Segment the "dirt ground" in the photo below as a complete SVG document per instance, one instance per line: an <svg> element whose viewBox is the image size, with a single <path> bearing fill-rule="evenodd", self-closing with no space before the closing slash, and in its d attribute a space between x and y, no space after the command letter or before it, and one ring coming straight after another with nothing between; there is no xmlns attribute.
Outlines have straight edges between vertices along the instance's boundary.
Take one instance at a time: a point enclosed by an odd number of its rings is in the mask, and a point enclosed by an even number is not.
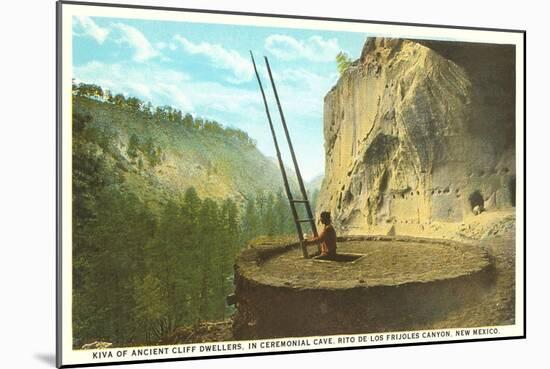
<svg viewBox="0 0 550 369"><path fill-rule="evenodd" d="M450 312L446 318L439 321L435 322L430 326L424 328L431 329L462 327L469 327L514 324L515 306L515 242L513 238L498 238L481 241L480 246L488 251L493 258L496 276L494 286L486 296L484 300L479 303L473 304L467 304L459 310Z"/></svg>
<svg viewBox="0 0 550 369"><path fill-rule="evenodd" d="M487 251L491 258L495 268L495 282L494 286L481 303L467 304L462 308L452 312L443 320L436 322L428 328L432 329L456 327L467 327L514 324L515 308L516 271L516 233L515 208L506 210L482 213L478 216L471 216L462 223L448 233L452 239L469 242ZM439 228L444 231L444 226Z"/></svg>
<svg viewBox="0 0 550 369"><path fill-rule="evenodd" d="M392 286L418 282L428 282L456 277L473 273L486 267L489 263L489 259L483 250L477 247L461 244L451 245L427 242L423 243L408 241L380 241L347 241L338 243L338 253L355 255L360 257L353 262L322 261L313 259L303 260L301 250L296 249L270 259L261 265L254 279L270 285L282 285L300 288L333 288L337 289L357 287Z"/></svg>

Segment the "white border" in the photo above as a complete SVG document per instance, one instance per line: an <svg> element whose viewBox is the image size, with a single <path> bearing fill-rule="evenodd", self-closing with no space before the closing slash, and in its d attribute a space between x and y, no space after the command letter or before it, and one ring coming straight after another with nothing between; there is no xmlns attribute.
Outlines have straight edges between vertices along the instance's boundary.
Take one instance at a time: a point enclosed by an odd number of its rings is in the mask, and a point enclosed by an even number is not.
<svg viewBox="0 0 550 369"><path fill-rule="evenodd" d="M134 360L143 360L148 358L110 358L91 360L91 352L72 350L72 253L72 197L71 186L72 152L71 122L72 112L71 102L72 60L72 30L71 19L74 15L208 23L326 30L360 32L387 37L447 40L508 44L516 45L516 214L516 324L511 326L498 326L499 335L479 336L475 338L507 337L523 335L524 329L523 313L524 259L523 247L524 233L524 205L523 201L524 183L524 85L524 51L523 34L518 32L486 31L417 26L364 23L350 23L338 21L282 18L278 17L185 12L86 5L62 4L61 33L62 60L61 88L62 109L61 113L62 141L59 143L62 157L62 175L61 182L63 189L61 196L62 208L61 260L60 265L63 277L61 288L62 327L61 332L62 365L80 364ZM149 359L159 359L180 358L212 355L198 352L185 355L175 355L171 354L153 357ZM425 340L400 340L382 344L401 344L417 342L429 342L448 341L450 338L434 339ZM305 349L316 349L354 346L349 344L308 347ZM267 350L239 351L238 354L268 352L294 351L291 349L273 351ZM213 355L231 355L231 352L215 352ZM115 353L122 349L104 350ZM472 339L455 337L451 340ZM178 345L192 347L201 345ZM303 346L295 350L304 350Z"/></svg>

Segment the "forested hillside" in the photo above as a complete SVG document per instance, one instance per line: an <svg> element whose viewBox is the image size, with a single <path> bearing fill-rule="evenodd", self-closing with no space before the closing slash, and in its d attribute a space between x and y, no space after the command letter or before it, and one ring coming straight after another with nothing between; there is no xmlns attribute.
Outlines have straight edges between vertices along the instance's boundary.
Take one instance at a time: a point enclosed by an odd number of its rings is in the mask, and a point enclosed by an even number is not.
<svg viewBox="0 0 550 369"><path fill-rule="evenodd" d="M262 235L292 234L294 230L286 198L281 191L279 170L272 161L261 154L245 132L186 114L170 107L154 107L135 98L109 94L98 86L80 84L73 87L73 331L75 348L95 340L111 341L116 345L154 343L178 326L226 318L233 312L225 305L225 298L232 290L233 264L236 253L252 238Z"/></svg>

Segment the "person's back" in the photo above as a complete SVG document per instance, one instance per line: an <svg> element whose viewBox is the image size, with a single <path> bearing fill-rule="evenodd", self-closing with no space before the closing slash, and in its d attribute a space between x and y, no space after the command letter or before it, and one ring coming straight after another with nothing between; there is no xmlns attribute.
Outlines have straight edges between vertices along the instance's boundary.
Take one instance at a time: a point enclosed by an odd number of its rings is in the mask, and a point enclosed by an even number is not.
<svg viewBox="0 0 550 369"><path fill-rule="evenodd" d="M322 244L321 245L321 255L326 254L326 256L332 256L336 255L336 241L337 235L336 237L336 232L331 223L325 226L322 234L324 235Z"/></svg>

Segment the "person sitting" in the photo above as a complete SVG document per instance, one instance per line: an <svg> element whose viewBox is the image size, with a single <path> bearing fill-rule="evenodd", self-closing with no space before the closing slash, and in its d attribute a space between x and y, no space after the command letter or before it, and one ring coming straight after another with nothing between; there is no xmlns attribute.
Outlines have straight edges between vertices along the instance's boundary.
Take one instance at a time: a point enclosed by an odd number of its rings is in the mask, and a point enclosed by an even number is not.
<svg viewBox="0 0 550 369"><path fill-rule="evenodd" d="M331 223L331 216L330 212L325 211L321 212L319 221L324 225L324 229L318 237L303 240L306 245L319 244L321 245L320 252L319 256L315 256L316 259L333 259L336 255L336 251L337 247L336 243L337 237L334 228Z"/></svg>

